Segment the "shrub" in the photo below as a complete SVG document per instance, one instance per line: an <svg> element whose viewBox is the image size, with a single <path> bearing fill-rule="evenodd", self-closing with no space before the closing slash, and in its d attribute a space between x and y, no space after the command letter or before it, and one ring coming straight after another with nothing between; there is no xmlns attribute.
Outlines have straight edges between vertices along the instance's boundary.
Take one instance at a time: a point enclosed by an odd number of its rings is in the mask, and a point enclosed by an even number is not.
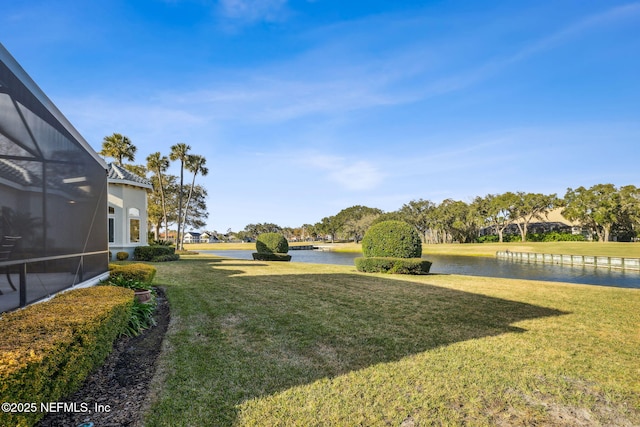
<svg viewBox="0 0 640 427"><path fill-rule="evenodd" d="M157 324L154 317L155 310L157 306L157 301L152 292L152 297L150 301L146 302L140 302L134 298L134 300L128 324L123 333L125 335L130 337L137 336L145 330Z"/></svg>
<svg viewBox="0 0 640 427"><path fill-rule="evenodd" d="M123 261L128 259L129 257L129 253L127 252L121 251L116 253L116 259L120 261Z"/></svg>
<svg viewBox="0 0 640 427"><path fill-rule="evenodd" d="M420 258L405 258L383 257L361 257L355 259L355 264L358 271L370 273L379 272L397 274L428 274L432 263Z"/></svg>
<svg viewBox="0 0 640 427"><path fill-rule="evenodd" d="M384 257L407 258L419 258L422 254L422 245L420 237L417 231L410 225L404 222L392 220L390 221L384 221L371 226L366 233L362 241L362 249L364 257Z"/></svg>
<svg viewBox="0 0 640 427"><path fill-rule="evenodd" d="M291 259L291 255L286 254L270 253L253 253L252 255L254 260L269 261L290 261Z"/></svg>
<svg viewBox="0 0 640 427"><path fill-rule="evenodd" d="M555 232L550 232L545 234L542 239L543 242L558 241L584 241L585 239L582 234L562 233L557 232L553 231Z"/></svg>
<svg viewBox="0 0 640 427"><path fill-rule="evenodd" d="M281 234L277 233L263 233L258 236L256 243L256 248L258 253L263 254L267 253L268 254L278 253L285 254L288 252L289 248L288 242L285 237Z"/></svg>
<svg viewBox="0 0 640 427"><path fill-rule="evenodd" d="M112 274L109 278L99 284L104 285L109 285L114 286L121 287L133 290L151 290L151 284L129 278L126 275Z"/></svg>
<svg viewBox="0 0 640 427"><path fill-rule="evenodd" d="M167 255L175 255L175 248L173 247L161 245L153 245L151 246L139 246L135 247L134 252L134 256L136 260L145 261L152 261L154 258Z"/></svg>
<svg viewBox="0 0 640 427"><path fill-rule="evenodd" d="M114 264L109 264L109 269L111 273L111 277L122 276L126 280L135 281L150 284L153 280L157 271L155 267L147 264L137 263L124 265Z"/></svg>
<svg viewBox="0 0 640 427"><path fill-rule="evenodd" d="M180 255L176 254L166 254L168 255L163 255L157 256L151 259L151 262L163 262L176 261L180 259Z"/></svg>
<svg viewBox="0 0 640 427"><path fill-rule="evenodd" d="M49 301L33 305L21 310L3 315L0 319L0 402L35 402L39 408L41 402L61 401L79 388L90 372L102 364L109 353L116 338L125 330L133 302L133 292L127 289L105 286L94 287L69 291L55 297ZM32 413L2 413L2 425L12 425L23 426L32 425L45 414L39 411Z"/></svg>

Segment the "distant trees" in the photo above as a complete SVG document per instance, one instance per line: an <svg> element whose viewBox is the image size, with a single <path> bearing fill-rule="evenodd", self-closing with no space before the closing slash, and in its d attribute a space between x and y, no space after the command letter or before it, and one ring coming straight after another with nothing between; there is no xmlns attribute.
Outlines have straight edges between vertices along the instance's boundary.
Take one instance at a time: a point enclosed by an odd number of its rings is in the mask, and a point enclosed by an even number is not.
<svg viewBox="0 0 640 427"><path fill-rule="evenodd" d="M640 191L634 186L630 185L618 189L612 184L598 184L589 188L581 187L574 189L568 188L564 198L564 206L563 214L566 218L580 222L591 231L592 235L597 236L599 241L609 241L612 230L619 229L624 234L625 229L629 235L636 236L640 218Z"/></svg>
<svg viewBox="0 0 640 427"><path fill-rule="evenodd" d="M543 221L546 217L547 213L559 205L560 200L558 199L556 194L546 195L538 193L529 193L519 192L515 194L514 203L510 213L516 224L520 232L522 242L526 241L527 237L528 225L534 220Z"/></svg>
<svg viewBox="0 0 640 427"><path fill-rule="evenodd" d="M276 231L281 232L290 239L303 239L307 236L335 241L337 239L359 241L370 226L383 221L398 220L408 223L416 229L424 243L468 243L480 241L492 241L493 235L499 242L517 239L523 241L532 238L539 240L543 238L579 240L583 235L575 236L559 233L552 235L528 234L532 224L549 221L549 213L564 206L562 213L569 220L578 222L590 232L593 237L601 241L614 240L627 241L638 236L640 228L640 189L632 185L617 188L611 184L599 184L589 188L568 189L564 199L559 198L556 194L509 192L479 196L469 203L448 198L439 204L423 199L411 200L396 211L384 212L379 209L358 205L344 209L335 215L322 218L318 223L294 228L287 227L283 228L273 224L249 224L240 235L255 236L260 232Z"/></svg>
<svg viewBox="0 0 640 427"><path fill-rule="evenodd" d="M435 212L436 205L432 202L428 200L418 199L420 200L413 200L401 207L398 213L403 220L413 226L420 234L421 238L424 243L428 243L428 233L431 231L436 231Z"/></svg>

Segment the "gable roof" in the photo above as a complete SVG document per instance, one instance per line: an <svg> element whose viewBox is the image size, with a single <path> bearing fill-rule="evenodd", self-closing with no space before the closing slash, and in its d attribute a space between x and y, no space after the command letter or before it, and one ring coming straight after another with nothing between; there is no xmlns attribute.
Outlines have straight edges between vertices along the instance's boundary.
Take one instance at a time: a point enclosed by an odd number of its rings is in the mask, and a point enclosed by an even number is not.
<svg viewBox="0 0 640 427"><path fill-rule="evenodd" d="M124 184L141 187L142 188L153 190L153 187L150 181L144 178L138 176L132 173L120 165L113 163L109 163L107 171L107 180L110 185L111 183L118 184Z"/></svg>

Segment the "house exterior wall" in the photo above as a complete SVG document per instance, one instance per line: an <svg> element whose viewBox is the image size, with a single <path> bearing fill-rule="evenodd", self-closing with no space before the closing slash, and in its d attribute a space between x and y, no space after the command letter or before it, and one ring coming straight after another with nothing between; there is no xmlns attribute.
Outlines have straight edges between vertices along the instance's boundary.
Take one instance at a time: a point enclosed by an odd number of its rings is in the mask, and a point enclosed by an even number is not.
<svg viewBox="0 0 640 427"><path fill-rule="evenodd" d="M129 253L130 259L133 259L135 247L148 245L147 202L147 193L145 189L140 187L123 184L109 183L108 207L114 207L114 212L113 216L114 222L114 241L109 243L109 249L112 255L112 259L115 259L116 253L121 251ZM139 219L139 239L137 242L131 240L131 219ZM139 214L137 217L130 214L131 209L136 209Z"/></svg>
<svg viewBox="0 0 640 427"><path fill-rule="evenodd" d="M107 242L107 229L104 218L107 202L106 164L4 48L0 43L0 240L5 236L18 237L17 244L4 254L0 261L0 312L10 310L45 298L62 290L96 281L108 275Z"/></svg>

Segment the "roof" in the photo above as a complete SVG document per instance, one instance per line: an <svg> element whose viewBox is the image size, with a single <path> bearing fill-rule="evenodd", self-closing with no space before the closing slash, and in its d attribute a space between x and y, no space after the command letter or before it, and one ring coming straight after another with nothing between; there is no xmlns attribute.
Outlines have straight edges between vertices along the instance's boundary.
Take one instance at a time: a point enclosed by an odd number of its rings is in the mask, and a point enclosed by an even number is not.
<svg viewBox="0 0 640 427"><path fill-rule="evenodd" d="M109 184L114 183L125 184L129 185L136 186L148 189L154 189L150 181L146 179L136 175L132 173L120 165L113 163L109 163L107 171L108 171L107 180Z"/></svg>
<svg viewBox="0 0 640 427"><path fill-rule="evenodd" d="M99 163L103 168L106 162L98 155L84 138L53 103L0 42L0 60L4 65L48 111L69 133L81 147Z"/></svg>

